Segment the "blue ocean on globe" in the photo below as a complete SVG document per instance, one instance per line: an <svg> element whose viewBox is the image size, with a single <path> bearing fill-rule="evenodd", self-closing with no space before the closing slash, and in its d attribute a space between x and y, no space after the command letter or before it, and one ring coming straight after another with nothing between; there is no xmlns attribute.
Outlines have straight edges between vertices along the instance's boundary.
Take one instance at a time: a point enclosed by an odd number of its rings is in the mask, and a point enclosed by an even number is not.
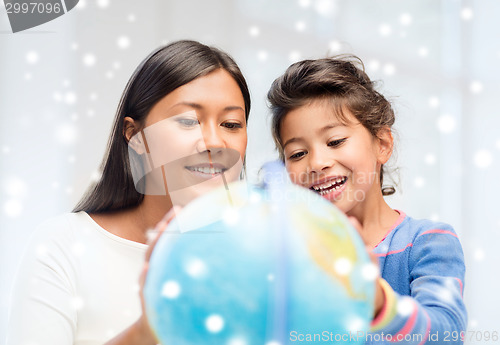
<svg viewBox="0 0 500 345"><path fill-rule="evenodd" d="M322 343L362 344L366 338L351 336L367 334L373 313L374 283L377 268L371 263L362 241L343 213L326 200L309 190L281 181L281 177L268 177L262 183L254 185L243 182L230 183L196 199L185 207L171 223L156 245L152 255L144 291L148 319L159 341L165 345L209 344L226 345L272 345ZM272 166L269 170L280 176L279 168Z"/></svg>

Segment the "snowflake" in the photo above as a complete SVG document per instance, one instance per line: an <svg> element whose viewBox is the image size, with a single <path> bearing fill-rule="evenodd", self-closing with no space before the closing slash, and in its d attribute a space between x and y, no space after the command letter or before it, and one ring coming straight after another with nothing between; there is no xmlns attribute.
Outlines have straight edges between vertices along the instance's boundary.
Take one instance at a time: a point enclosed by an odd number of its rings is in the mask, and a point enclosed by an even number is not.
<svg viewBox="0 0 500 345"><path fill-rule="evenodd" d="M255 37L259 36L260 32L260 31L259 27L255 26L253 26L249 28L249 34L250 36Z"/></svg>
<svg viewBox="0 0 500 345"><path fill-rule="evenodd" d="M181 292L181 288L177 281L169 280L163 284L162 291L161 295L169 299L173 299L177 298L180 294Z"/></svg>
<svg viewBox="0 0 500 345"><path fill-rule="evenodd" d="M448 114L444 114L438 118L437 122L437 126L440 132L445 133L450 133L454 131L456 126L456 122L453 116L452 116Z"/></svg>
<svg viewBox="0 0 500 345"><path fill-rule="evenodd" d="M396 70L395 66L392 64L388 63L384 65L384 73L389 76L395 74Z"/></svg>
<svg viewBox="0 0 500 345"><path fill-rule="evenodd" d="M127 49L130 45L130 39L126 36L120 36L117 40L117 44L120 49Z"/></svg>
<svg viewBox="0 0 500 345"><path fill-rule="evenodd" d="M416 177L414 181L414 186L417 188L422 188L425 184L425 179L422 177Z"/></svg>
<svg viewBox="0 0 500 345"><path fill-rule="evenodd" d="M318 14L326 17L333 13L335 9L335 4L333 1L329 0L316 0L314 7L315 10Z"/></svg>
<svg viewBox="0 0 500 345"><path fill-rule="evenodd" d="M108 0L97 0L97 6L104 9L105 8L109 7L110 3L110 1Z"/></svg>
<svg viewBox="0 0 500 345"><path fill-rule="evenodd" d="M295 50L295 51L290 52L289 56L288 57L289 61L293 63L298 61L301 60L301 54L300 52Z"/></svg>
<svg viewBox="0 0 500 345"><path fill-rule="evenodd" d="M295 23L295 27L296 31L301 32L303 32L306 28L306 23L303 21L298 21Z"/></svg>
<svg viewBox="0 0 500 345"><path fill-rule="evenodd" d="M224 327L225 322L223 318L219 315L215 314L208 316L205 322L205 326L208 331L212 333L217 333L221 331Z"/></svg>
<svg viewBox="0 0 500 345"><path fill-rule="evenodd" d="M26 183L20 178L16 176L15 176L8 178L4 183L4 187L6 194L14 198L22 198L26 196L27 194L28 189Z"/></svg>
<svg viewBox="0 0 500 345"><path fill-rule="evenodd" d="M223 219L224 223L230 226L232 225L236 225L238 223L240 216L239 218L239 213L237 209L231 207L227 207L229 208L226 208L223 215Z"/></svg>
<svg viewBox="0 0 500 345"><path fill-rule="evenodd" d="M405 317L411 315L413 312L415 307L414 303L410 297L404 297L401 298L397 305L397 310L398 314Z"/></svg>
<svg viewBox="0 0 500 345"><path fill-rule="evenodd" d="M266 61L268 57L268 53L264 50L262 50L258 52L257 57L259 61Z"/></svg>
<svg viewBox="0 0 500 345"><path fill-rule="evenodd" d="M375 72L379 70L380 68L380 62L378 60L374 59L373 59L368 62L368 69L373 72Z"/></svg>
<svg viewBox="0 0 500 345"><path fill-rule="evenodd" d="M429 153L425 155L424 160L426 164L430 165L434 165L437 159L434 153Z"/></svg>
<svg viewBox="0 0 500 345"><path fill-rule="evenodd" d="M96 57L92 54L87 54L83 57L83 61L84 65L90 67L95 65L96 61Z"/></svg>
<svg viewBox="0 0 500 345"><path fill-rule="evenodd" d="M484 253L483 249L479 248L475 250L474 255L474 260L478 261L479 262L483 261L485 257L485 253Z"/></svg>
<svg viewBox="0 0 500 345"><path fill-rule="evenodd" d="M337 273L342 276L348 275L351 271L352 269L352 262L347 258L343 257L338 259L337 259L334 264L334 268Z"/></svg>
<svg viewBox="0 0 500 345"><path fill-rule="evenodd" d="M239 337L235 337L228 340L227 345L246 345L248 344L246 340L243 338Z"/></svg>
<svg viewBox="0 0 500 345"><path fill-rule="evenodd" d="M493 158L491 153L487 150L482 149L484 150L479 150L475 153L474 158L474 163L476 167L483 169L487 168L492 164Z"/></svg>
<svg viewBox="0 0 500 345"><path fill-rule="evenodd" d="M85 0L80 0L77 5L76 8L76 9L81 10L86 8L87 6L87 1Z"/></svg>
<svg viewBox="0 0 500 345"><path fill-rule="evenodd" d="M399 20L401 24L401 25L406 26L410 25L412 23L412 19L411 15L407 13L404 13L400 15Z"/></svg>
<svg viewBox="0 0 500 345"><path fill-rule="evenodd" d="M342 49L342 45L340 41L336 40L334 40L330 42L328 46L330 51L330 52L334 53L338 53Z"/></svg>
<svg viewBox="0 0 500 345"><path fill-rule="evenodd" d="M430 96L428 103L431 108L435 108L439 107L440 103L439 97L433 96L431 98Z"/></svg>
<svg viewBox="0 0 500 345"><path fill-rule="evenodd" d="M57 141L62 144L69 145L75 143L76 140L78 135L77 129L71 124L62 124L57 127L55 134Z"/></svg>
<svg viewBox="0 0 500 345"><path fill-rule="evenodd" d="M27 53L26 57L26 61L30 64L35 64L39 61L39 57L38 53L34 51L31 51Z"/></svg>
<svg viewBox="0 0 500 345"><path fill-rule="evenodd" d="M418 51L419 56L423 57L427 57L429 53L428 48L424 46L422 47L420 47Z"/></svg>
<svg viewBox="0 0 500 345"><path fill-rule="evenodd" d="M64 100L66 104L71 105L72 105L76 102L77 98L75 93L73 92L66 92L64 96Z"/></svg>
<svg viewBox="0 0 500 345"><path fill-rule="evenodd" d="M472 93L477 94L481 93L483 90L483 85L482 83L478 81L475 81L471 83L469 88Z"/></svg>
<svg viewBox="0 0 500 345"><path fill-rule="evenodd" d="M208 269L207 270L207 265L201 259L197 258L191 258L191 259L187 261L184 267L185 270L188 275L194 278L201 278L205 276L206 276Z"/></svg>
<svg viewBox="0 0 500 345"><path fill-rule="evenodd" d="M84 306L84 302L82 298L78 296L76 297L74 297L71 302L72 306L75 310L81 310Z"/></svg>
<svg viewBox="0 0 500 345"><path fill-rule="evenodd" d="M392 33L392 29L390 25L385 23L384 23L379 26L379 31L380 35L384 36L388 36Z"/></svg>
<svg viewBox="0 0 500 345"><path fill-rule="evenodd" d="M298 3L300 7L306 8L310 6L311 4L311 0L299 0Z"/></svg>
<svg viewBox="0 0 500 345"><path fill-rule="evenodd" d="M471 8L467 7L464 7L461 11L461 18L466 21L467 21L471 20L473 16L473 12Z"/></svg>
<svg viewBox="0 0 500 345"><path fill-rule="evenodd" d="M8 217L15 218L21 215L23 210L23 206L21 202L18 200L12 199L5 202L4 207L4 212Z"/></svg>

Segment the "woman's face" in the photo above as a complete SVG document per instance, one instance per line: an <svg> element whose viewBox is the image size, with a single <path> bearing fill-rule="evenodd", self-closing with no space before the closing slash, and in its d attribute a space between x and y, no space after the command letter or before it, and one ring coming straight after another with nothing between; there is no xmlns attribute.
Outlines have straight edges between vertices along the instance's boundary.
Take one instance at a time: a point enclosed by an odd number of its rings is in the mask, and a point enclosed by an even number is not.
<svg viewBox="0 0 500 345"><path fill-rule="evenodd" d="M151 110L146 119L144 128L130 140L129 145L140 155L147 174L144 194L161 195L169 195L174 205L184 205L194 198L224 183L236 180L240 174L243 164L247 142L244 98L238 85L227 71L219 69L179 87L159 101Z"/></svg>

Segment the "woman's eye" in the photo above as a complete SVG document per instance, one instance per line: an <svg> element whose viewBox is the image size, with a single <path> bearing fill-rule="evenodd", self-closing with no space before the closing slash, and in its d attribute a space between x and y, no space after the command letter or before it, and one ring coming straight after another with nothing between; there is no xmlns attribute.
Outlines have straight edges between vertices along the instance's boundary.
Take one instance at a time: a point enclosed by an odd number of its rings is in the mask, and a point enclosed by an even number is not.
<svg viewBox="0 0 500 345"><path fill-rule="evenodd" d="M305 152L298 152L294 154L293 154L288 158L291 160L293 160L298 159L304 156L305 154Z"/></svg>
<svg viewBox="0 0 500 345"><path fill-rule="evenodd" d="M242 128L242 125L240 123L232 122L226 122L221 125L228 129L235 129Z"/></svg>
<svg viewBox="0 0 500 345"><path fill-rule="evenodd" d="M342 138L344 139L333 140L329 142L328 141L328 146L333 147L337 147L339 146L347 140L347 138Z"/></svg>
<svg viewBox="0 0 500 345"><path fill-rule="evenodd" d="M180 124L185 127L191 127L195 126L199 124L199 122L197 119L187 118L179 118L175 120Z"/></svg>

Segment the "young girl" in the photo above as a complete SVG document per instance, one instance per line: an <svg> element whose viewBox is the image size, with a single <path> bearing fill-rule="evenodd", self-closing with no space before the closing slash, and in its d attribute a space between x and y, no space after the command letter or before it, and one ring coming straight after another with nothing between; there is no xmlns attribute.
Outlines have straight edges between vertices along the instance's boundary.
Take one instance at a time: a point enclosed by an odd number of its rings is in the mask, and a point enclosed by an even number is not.
<svg viewBox="0 0 500 345"><path fill-rule="evenodd" d="M366 335L367 342L402 341L409 344L437 343L442 344L462 343L462 333L466 327L466 311L462 296L465 267L461 245L452 227L446 224L411 218L402 211L391 209L382 196L394 193L394 188L383 187L384 165L390 158L393 148L392 126L395 120L391 104L374 89L374 84L364 72L349 58L303 60L290 66L284 74L274 81L268 94L272 113L272 129L275 142L292 182L308 188L322 196L359 222L359 232L380 262L381 275L376 284L375 314L372 324L372 333Z"/></svg>
<svg viewBox="0 0 500 345"><path fill-rule="evenodd" d="M235 62L223 51L192 41L178 41L156 50L140 64L129 81L121 98L103 165L102 177L71 213L50 220L37 229L29 243L18 273L11 305L8 344L69 345L136 344L146 345L157 343L149 327L138 292L142 294L138 282L140 274L146 270L148 257L145 233L156 225L159 230L165 229L167 219L159 221L176 204L182 205L224 179L231 180L237 179L244 161L247 139L246 128L250 107L250 98L246 82Z"/></svg>

